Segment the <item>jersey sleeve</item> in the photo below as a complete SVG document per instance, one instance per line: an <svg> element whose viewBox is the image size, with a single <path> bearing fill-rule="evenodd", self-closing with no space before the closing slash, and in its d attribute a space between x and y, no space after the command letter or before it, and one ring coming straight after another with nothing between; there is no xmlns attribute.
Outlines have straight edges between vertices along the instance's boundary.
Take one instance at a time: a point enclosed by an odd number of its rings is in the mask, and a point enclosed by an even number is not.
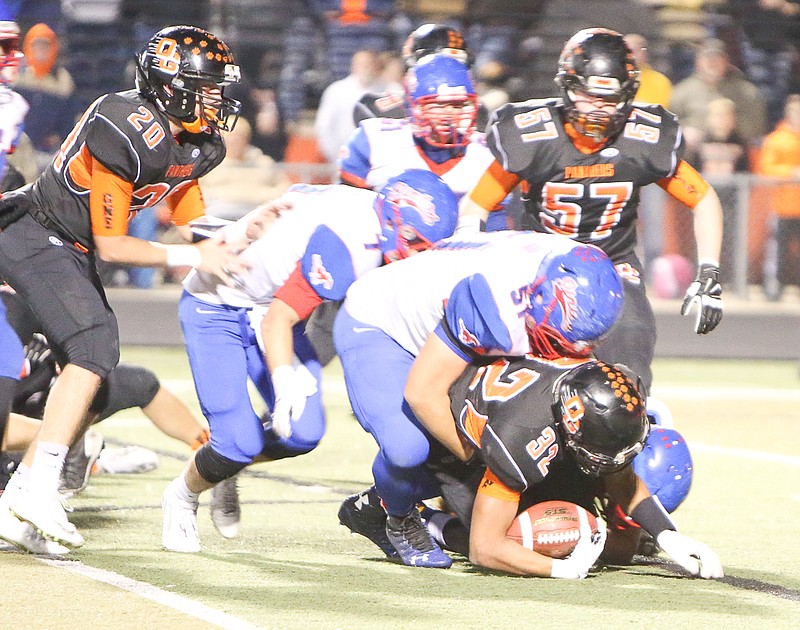
<svg viewBox="0 0 800 630"><path fill-rule="evenodd" d="M91 161L91 182L89 199L92 233L99 236L121 236L127 234L127 227L129 218L131 201L133 190L133 184L111 171L98 161Z"/></svg>
<svg viewBox="0 0 800 630"><path fill-rule="evenodd" d="M366 181L371 167L370 158L371 152L368 138L364 126L360 125L341 150L338 164L340 182L361 188L370 188Z"/></svg>
<svg viewBox="0 0 800 630"><path fill-rule="evenodd" d="M321 224L312 234L301 260L301 272L309 284L323 299L336 301L343 300L348 289L355 280L355 273L351 255L347 247L340 237L329 227Z"/></svg>
<svg viewBox="0 0 800 630"><path fill-rule="evenodd" d="M633 155L640 155L639 159L644 160L644 171L652 173L652 180L656 181L674 174L685 153L685 146L682 132L676 115L659 105L636 104L625 127L624 136L629 143L622 149ZM652 133L657 133L654 139Z"/></svg>
<svg viewBox="0 0 800 630"><path fill-rule="evenodd" d="M306 320L323 301L320 295L312 288L303 274L300 261L287 280L276 292L274 297L284 302L293 309L301 320Z"/></svg>
<svg viewBox="0 0 800 630"><path fill-rule="evenodd" d="M435 332L452 350L467 361L471 361L475 355L482 355L492 351L509 352L512 346L512 341L508 330L501 317L493 295L486 279L482 274L475 274L460 281L453 289L444 310L444 319Z"/></svg>
<svg viewBox="0 0 800 630"><path fill-rule="evenodd" d="M488 466L478 488L478 492L505 502L519 503L521 492L508 487Z"/></svg>
<svg viewBox="0 0 800 630"><path fill-rule="evenodd" d="M496 160L507 172L523 176L532 162L534 153L534 139L539 141L558 136L560 125L554 119L556 115L545 101L527 101L522 103L509 103L497 109L493 114L488 126L486 137L488 146Z"/></svg>
<svg viewBox="0 0 800 630"><path fill-rule="evenodd" d="M176 187L167 199L167 203L171 210L172 216L172 222L177 226L183 226L205 214L205 204L200 187L197 180L190 180Z"/></svg>

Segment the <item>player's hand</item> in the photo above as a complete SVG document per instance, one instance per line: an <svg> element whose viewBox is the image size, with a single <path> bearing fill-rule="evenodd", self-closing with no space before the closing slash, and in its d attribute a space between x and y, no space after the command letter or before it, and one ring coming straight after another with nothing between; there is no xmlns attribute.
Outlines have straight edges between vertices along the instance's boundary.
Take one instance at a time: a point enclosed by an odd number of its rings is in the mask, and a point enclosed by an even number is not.
<svg viewBox="0 0 800 630"><path fill-rule="evenodd" d="M672 530L665 530L658 535L656 541L663 551L674 561L692 575L707 579L725 577L719 556L705 544Z"/></svg>
<svg viewBox="0 0 800 630"><path fill-rule="evenodd" d="M706 334L715 329L722 319L723 309L723 302L721 298L722 288L719 282L719 266L705 263L700 265L696 278L689 287L683 302L681 310L681 315L689 315L693 307L697 306L696 320L694 329L697 334Z"/></svg>
<svg viewBox="0 0 800 630"><path fill-rule="evenodd" d="M272 427L276 434L282 438L286 439L290 437L292 433L291 422L297 420L302 414L305 408L307 398L317 392L316 380L305 367L301 365L296 368L289 365L283 365L276 368L271 375L275 398L275 402L272 414Z"/></svg>
<svg viewBox="0 0 800 630"><path fill-rule="evenodd" d="M248 269L249 265L238 256L238 250L236 246L217 239L207 239L195 245L201 253L201 262L197 269L215 276L228 286L236 286L235 276L244 272Z"/></svg>
<svg viewBox="0 0 800 630"><path fill-rule="evenodd" d="M598 533L593 533L589 524L586 511L580 508L579 512L580 532L580 540L570 555L565 559L554 559L552 563L551 577L563 579L584 579L601 554L604 548L607 534L606 528L602 522L599 523L599 529Z"/></svg>
<svg viewBox="0 0 800 630"><path fill-rule="evenodd" d="M30 365L30 372L34 371L42 364L53 360L52 355L52 350L46 337L42 334L37 332L33 334L29 342L25 345L24 349L25 357Z"/></svg>
<svg viewBox="0 0 800 630"><path fill-rule="evenodd" d="M291 201L281 198L261 205L248 214L248 219L245 233L247 238L251 241L255 240L264 234L279 216L293 207Z"/></svg>

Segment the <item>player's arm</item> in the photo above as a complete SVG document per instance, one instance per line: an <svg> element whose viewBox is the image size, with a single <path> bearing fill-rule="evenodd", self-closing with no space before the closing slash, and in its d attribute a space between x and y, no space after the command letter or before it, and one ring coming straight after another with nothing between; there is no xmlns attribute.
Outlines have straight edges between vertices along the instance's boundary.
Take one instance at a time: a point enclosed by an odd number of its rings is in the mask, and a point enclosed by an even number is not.
<svg viewBox="0 0 800 630"><path fill-rule="evenodd" d="M367 189L371 188L366 181L371 169L371 150L368 136L364 127L360 125L350 137L342 149L338 163L338 181L343 184L349 185L354 187Z"/></svg>
<svg viewBox="0 0 800 630"><path fill-rule="evenodd" d="M244 271L243 265L237 261L229 246L211 239L197 245L164 245L129 236L126 232L134 184L121 178L101 164L98 160L94 160L91 168L90 209L92 231L98 255L103 261L138 266L166 267L171 266L192 266L215 275L228 285L234 284L229 274Z"/></svg>
<svg viewBox="0 0 800 630"><path fill-rule="evenodd" d="M469 363L465 355L457 354L435 334L430 334L410 370L405 391L405 397L415 415L422 425L439 441L463 461L469 460L473 452L472 447L463 442L457 429L450 407L449 390L453 383L464 371Z"/></svg>
<svg viewBox="0 0 800 630"><path fill-rule="evenodd" d="M592 536L587 520L581 523L581 540L567 559L553 559L526 548L506 536L507 532L517 514L520 495L509 488L487 468L486 472L477 492L472 514L469 545L471 562L478 565L519 575L571 579L584 578L601 553L606 536Z"/></svg>
<svg viewBox="0 0 800 630"><path fill-rule="evenodd" d="M719 282L719 264L723 230L722 207L716 192L697 171L682 159L671 176L658 182L669 194L694 210L693 226L697 245L698 269L695 280L690 286L683 303L681 313L687 315L697 306L695 332L702 334L710 332L718 325L722 317L721 286Z"/></svg>
<svg viewBox="0 0 800 630"><path fill-rule="evenodd" d="M459 229L472 225L474 227L477 221L485 221L491 211L500 208L503 201L507 196L520 182L519 176L508 172L495 160L489 166L472 189L462 198L459 209ZM475 232L479 228L475 227Z"/></svg>
<svg viewBox="0 0 800 630"><path fill-rule="evenodd" d="M604 478L604 488L609 497L620 506L627 517L653 537L664 552L692 575L708 579L723 577L723 569L718 555L703 543L679 533L675 524L657 498L652 496L646 485L630 466L617 473Z"/></svg>

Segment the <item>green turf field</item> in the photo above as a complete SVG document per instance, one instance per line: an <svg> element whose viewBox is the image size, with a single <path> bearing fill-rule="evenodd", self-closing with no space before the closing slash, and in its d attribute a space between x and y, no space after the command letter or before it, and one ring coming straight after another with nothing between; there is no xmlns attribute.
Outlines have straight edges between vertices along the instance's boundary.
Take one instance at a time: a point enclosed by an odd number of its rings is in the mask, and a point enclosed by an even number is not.
<svg viewBox="0 0 800 630"><path fill-rule="evenodd" d="M243 522L240 538L226 541L212 527L204 494L199 515L204 552L190 556L160 551L161 491L182 467L189 448L158 433L138 411L123 412L97 426L109 442L144 445L161 453L160 468L142 475L94 477L86 491L72 501L76 510L72 518L86 538L86 546L62 561L49 562L16 552L0 552L3 580L0 602L3 629L58 628L542 628L800 628L800 413L800 382L797 363L661 360L655 364L655 394L667 401L694 454L695 474L692 492L674 516L682 531L709 544L722 556L727 578L714 582L684 578L667 562L601 571L580 582L512 577L476 570L460 556L448 571L407 568L387 561L366 539L350 537L339 525L335 514L343 497L370 484L370 465L376 446L350 415L338 364L327 367L324 390L329 416L329 433L316 451L304 457L256 466L242 478ZM125 348L122 357L154 368L164 382L197 410L184 353L176 349Z"/></svg>

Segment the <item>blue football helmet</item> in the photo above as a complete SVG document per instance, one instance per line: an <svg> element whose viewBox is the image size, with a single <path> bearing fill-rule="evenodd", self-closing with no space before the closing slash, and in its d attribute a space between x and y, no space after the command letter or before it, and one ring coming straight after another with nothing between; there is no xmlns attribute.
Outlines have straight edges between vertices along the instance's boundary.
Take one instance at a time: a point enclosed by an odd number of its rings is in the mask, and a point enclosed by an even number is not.
<svg viewBox="0 0 800 630"><path fill-rule="evenodd" d="M410 169L389 180L379 193L374 204L381 226L380 246L386 263L407 258L412 251L423 251L431 248L434 243L453 235L458 217L458 204L454 193L439 177L430 171L422 169Z"/></svg>
<svg viewBox="0 0 800 630"><path fill-rule="evenodd" d="M667 512L671 513L684 501L690 490L693 474L693 465L691 455L684 439L676 430L654 426L643 450L633 461L633 469L644 482L653 496L657 497Z"/></svg>
<svg viewBox="0 0 800 630"><path fill-rule="evenodd" d="M420 138L433 147L442 148L453 148L467 145L475 130L478 107L477 97L467 67L459 61L449 56L439 53L424 58L407 72L405 80L406 95L412 129L415 137Z"/></svg>
<svg viewBox="0 0 800 630"><path fill-rule="evenodd" d="M532 290L530 304L525 316L531 351L535 354L550 359L561 357L588 357L596 345L608 332L619 316L623 305L623 289L621 281L612 262L603 251L593 245L579 245L564 253L550 253L542 262L539 268L538 279Z"/></svg>

